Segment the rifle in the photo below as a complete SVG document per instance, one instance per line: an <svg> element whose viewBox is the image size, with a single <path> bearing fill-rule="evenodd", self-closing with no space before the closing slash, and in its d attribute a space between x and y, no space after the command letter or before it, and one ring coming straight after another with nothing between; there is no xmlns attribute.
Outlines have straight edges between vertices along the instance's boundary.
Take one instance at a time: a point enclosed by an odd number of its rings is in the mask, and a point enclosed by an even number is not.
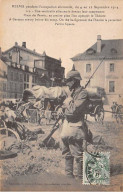
<svg viewBox="0 0 123 195"><path fill-rule="evenodd" d="M90 77L86 84L84 88L86 88L90 82L90 81L94 75L96 71L97 71L100 66L105 58L106 57L104 57L99 64L93 73Z"/></svg>
<svg viewBox="0 0 123 195"><path fill-rule="evenodd" d="M59 127L59 123L58 122L60 121L61 117L61 115L56 121L50 133L43 139L42 143L39 144L40 147L45 146L46 146L50 138L53 134L58 128ZM99 67L102 63L105 58L106 57L104 57L95 70L89 79L85 86L85 88L86 88L90 81L93 76Z"/></svg>

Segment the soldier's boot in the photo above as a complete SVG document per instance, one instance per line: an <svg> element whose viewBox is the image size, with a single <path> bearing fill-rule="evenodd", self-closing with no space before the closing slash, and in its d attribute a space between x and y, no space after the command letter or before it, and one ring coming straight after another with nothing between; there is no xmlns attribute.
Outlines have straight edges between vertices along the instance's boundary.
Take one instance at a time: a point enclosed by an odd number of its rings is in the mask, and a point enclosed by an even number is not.
<svg viewBox="0 0 123 195"><path fill-rule="evenodd" d="M76 161L76 169L77 167L76 179L80 179L82 182L83 173L82 169L83 171L83 160L81 156L81 158L77 158L75 159Z"/></svg>
<svg viewBox="0 0 123 195"><path fill-rule="evenodd" d="M66 176L71 177L69 178L74 178L73 172L73 168L74 158L72 157L65 157L65 172Z"/></svg>

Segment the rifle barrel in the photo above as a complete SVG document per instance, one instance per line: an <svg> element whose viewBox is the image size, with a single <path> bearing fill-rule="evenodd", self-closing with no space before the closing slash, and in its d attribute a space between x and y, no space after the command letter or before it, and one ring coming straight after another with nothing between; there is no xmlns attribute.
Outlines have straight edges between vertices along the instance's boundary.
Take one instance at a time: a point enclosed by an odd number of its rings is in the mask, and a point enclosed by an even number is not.
<svg viewBox="0 0 123 195"><path fill-rule="evenodd" d="M102 63L105 58L106 57L104 57L99 64L93 73L90 77L88 81L85 86L85 89L89 83L91 79L94 75L95 73L98 69Z"/></svg>
<svg viewBox="0 0 123 195"><path fill-rule="evenodd" d="M123 114L123 113L114 112L110 111L104 110L104 112L114 113L119 114Z"/></svg>

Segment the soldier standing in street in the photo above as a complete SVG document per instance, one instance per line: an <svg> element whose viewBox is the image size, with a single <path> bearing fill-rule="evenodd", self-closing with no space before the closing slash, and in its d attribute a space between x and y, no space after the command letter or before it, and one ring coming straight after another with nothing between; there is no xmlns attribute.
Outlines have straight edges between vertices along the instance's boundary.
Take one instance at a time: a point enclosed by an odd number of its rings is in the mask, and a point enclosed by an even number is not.
<svg viewBox="0 0 123 195"><path fill-rule="evenodd" d="M79 72L77 70L73 69L74 70L69 71L66 78L67 79L66 83L69 88L71 92L71 97L67 98L64 102L63 107L65 114L65 118L61 134L62 144L62 153L65 157L65 170L66 176L73 177L74 179L74 173L73 175L74 169L74 161L76 162L77 172L76 177L82 179L82 165L84 146L83 148L83 143L86 142L88 128L84 120L84 115L87 103L88 103L88 95L86 89L85 91L83 87L81 87L80 82L82 79Z"/></svg>

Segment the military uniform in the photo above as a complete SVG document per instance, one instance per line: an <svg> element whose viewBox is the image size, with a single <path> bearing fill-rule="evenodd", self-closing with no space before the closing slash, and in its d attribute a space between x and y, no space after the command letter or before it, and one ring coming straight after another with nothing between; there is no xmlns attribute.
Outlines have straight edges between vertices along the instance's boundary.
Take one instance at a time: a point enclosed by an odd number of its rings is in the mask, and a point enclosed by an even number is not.
<svg viewBox="0 0 123 195"><path fill-rule="evenodd" d="M74 158L77 164L77 175L78 177L82 177L82 162L83 144L83 140L86 140L86 132L87 126L85 122L84 121L84 113L85 111L88 98L88 95L86 90L84 90L80 85L78 88L73 91L71 97L66 99L64 102L63 108L65 108L65 118L61 134L61 138L63 143L62 148L62 153L65 157L65 167L66 175L69 176L73 177L73 170Z"/></svg>

